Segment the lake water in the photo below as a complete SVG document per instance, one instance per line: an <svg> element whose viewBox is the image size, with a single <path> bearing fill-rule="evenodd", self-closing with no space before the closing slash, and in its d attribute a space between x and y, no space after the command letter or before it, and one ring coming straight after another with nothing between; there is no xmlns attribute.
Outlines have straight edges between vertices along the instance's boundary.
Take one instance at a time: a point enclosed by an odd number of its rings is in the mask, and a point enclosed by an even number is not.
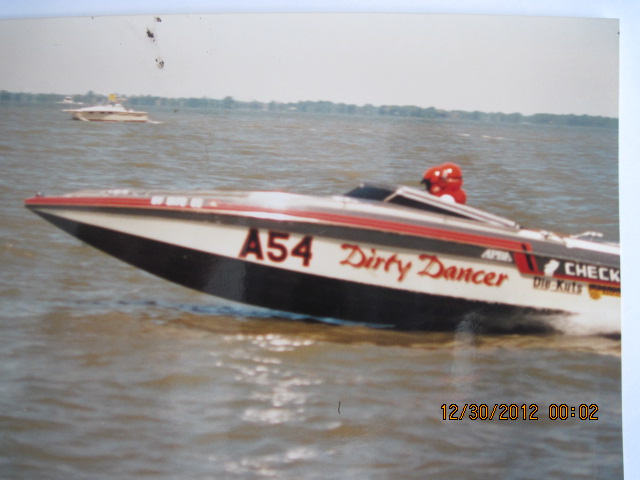
<svg viewBox="0 0 640 480"><path fill-rule="evenodd" d="M450 160L462 165L469 203L529 226L570 233L596 229L612 240L618 240L617 131L608 129L427 121L418 119L344 116L150 109L155 124L107 124L72 121L55 105L0 106L0 195L2 202L0 241L0 479L100 479L123 478L186 479L318 478L389 479L412 478L622 479L620 340L575 332L553 335L479 335L464 331L449 333L408 333L292 321L184 289L137 270L91 249L24 209L23 200L39 191L50 194L93 188L171 188L276 189L315 194L343 193L364 180L417 186L425 168ZM481 405L476 421L471 419L471 404ZM484 420L496 405L495 418Z"/></svg>

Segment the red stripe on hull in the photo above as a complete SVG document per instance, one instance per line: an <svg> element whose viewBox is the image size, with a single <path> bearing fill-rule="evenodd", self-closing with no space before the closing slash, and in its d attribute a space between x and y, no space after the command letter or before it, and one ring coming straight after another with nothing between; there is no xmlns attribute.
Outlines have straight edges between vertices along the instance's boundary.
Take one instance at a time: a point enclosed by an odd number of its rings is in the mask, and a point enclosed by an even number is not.
<svg viewBox="0 0 640 480"><path fill-rule="evenodd" d="M221 213L234 212L249 212L286 215L309 220L375 230L382 230L395 233L408 234L437 239L469 244L500 248L518 252L524 250L531 251L531 247L528 243L453 231L392 221L329 213L281 209L273 209L254 206L244 206L232 204L222 204L212 199L215 205L204 205L198 208L188 208L152 205L150 198L90 197L34 197L25 201L25 205L34 206L105 207L141 208L146 209L184 211L209 211Z"/></svg>

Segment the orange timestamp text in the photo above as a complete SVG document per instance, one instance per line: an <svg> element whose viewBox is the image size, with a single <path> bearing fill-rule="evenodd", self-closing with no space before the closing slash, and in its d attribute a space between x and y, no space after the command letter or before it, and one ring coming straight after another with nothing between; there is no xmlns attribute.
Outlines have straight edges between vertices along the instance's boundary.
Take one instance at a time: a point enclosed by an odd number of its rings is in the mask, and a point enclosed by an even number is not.
<svg viewBox="0 0 640 480"><path fill-rule="evenodd" d="M599 408L598 404L581 404L573 406L564 403L556 404L550 404L545 408L540 408L536 403L526 404L506 403L484 404L462 404L453 403L441 405L442 419L446 421L451 420L496 420L507 421L512 420L535 421L539 420L541 415L551 420L568 420L572 419L585 420L599 420L597 415Z"/></svg>

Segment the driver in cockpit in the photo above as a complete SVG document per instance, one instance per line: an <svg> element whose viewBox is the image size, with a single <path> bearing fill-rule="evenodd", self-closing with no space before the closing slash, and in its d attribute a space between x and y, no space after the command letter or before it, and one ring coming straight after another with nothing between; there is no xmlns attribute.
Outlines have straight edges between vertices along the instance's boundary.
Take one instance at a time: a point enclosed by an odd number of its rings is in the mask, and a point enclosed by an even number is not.
<svg viewBox="0 0 640 480"><path fill-rule="evenodd" d="M425 171L421 183L426 184L426 190L433 195L437 196L446 201L465 204L467 198L466 193L462 188L463 181L461 168L457 165L453 163L445 163L441 165L432 167Z"/></svg>

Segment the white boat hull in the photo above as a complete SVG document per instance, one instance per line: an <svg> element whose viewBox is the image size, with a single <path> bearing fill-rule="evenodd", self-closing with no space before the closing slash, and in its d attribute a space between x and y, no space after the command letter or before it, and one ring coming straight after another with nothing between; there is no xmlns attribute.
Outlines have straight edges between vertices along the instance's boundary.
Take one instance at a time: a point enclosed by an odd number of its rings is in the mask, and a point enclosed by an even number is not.
<svg viewBox="0 0 640 480"><path fill-rule="evenodd" d="M552 329L572 315L587 315L598 319L604 333L620 332L620 266L599 264L582 259L552 258L530 253L532 238L543 235L528 230L514 231L511 235L489 236L483 227L476 232L452 232L439 228L325 213L301 212L289 207L295 198L271 196L270 205L261 201L251 206L225 204L206 196L178 197L151 195L144 198L97 198L75 197L34 198L26 202L28 206L48 220L86 242L132 264L180 284L229 299L318 318L329 318L407 329L450 330L463 321L471 321L488 330ZM273 208L284 201L284 207Z"/></svg>
<svg viewBox="0 0 640 480"><path fill-rule="evenodd" d="M148 122L148 115L144 112L124 112L126 113L118 112L98 111L86 112L77 111L72 113L72 118L76 120L87 121L118 122Z"/></svg>
<svg viewBox="0 0 640 480"><path fill-rule="evenodd" d="M87 107L78 109L66 109L62 111L71 113L71 117L76 120L91 122L146 122L149 120L147 112L131 110L118 103L107 104L107 105Z"/></svg>

